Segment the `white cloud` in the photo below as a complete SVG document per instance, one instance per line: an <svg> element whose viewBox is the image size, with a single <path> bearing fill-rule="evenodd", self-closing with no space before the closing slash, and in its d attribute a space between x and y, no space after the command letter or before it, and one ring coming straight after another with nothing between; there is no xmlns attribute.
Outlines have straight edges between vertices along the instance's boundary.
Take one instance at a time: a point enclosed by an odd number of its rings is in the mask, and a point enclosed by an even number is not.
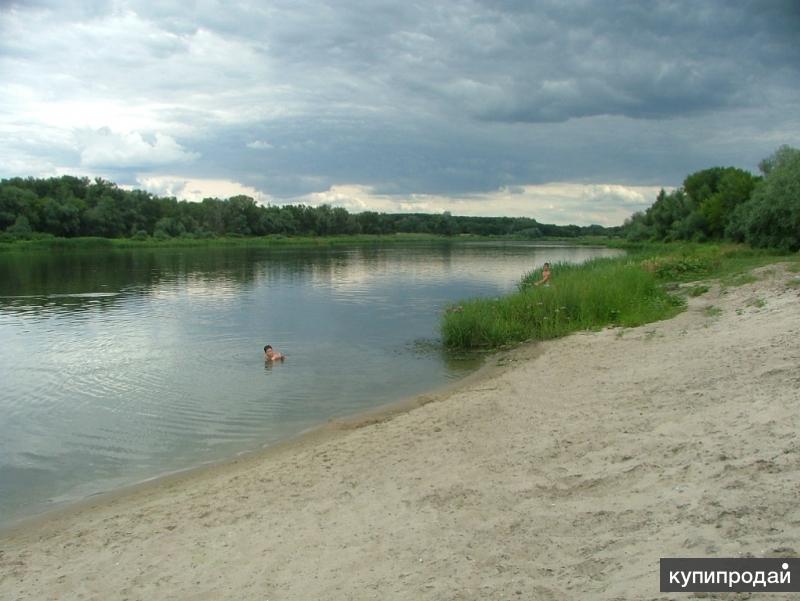
<svg viewBox="0 0 800 601"><path fill-rule="evenodd" d="M175 197L180 200L199 201L209 197L224 198L240 195L250 196L260 203L266 204L272 201L272 197L252 187L236 182L222 179L182 178L174 176L165 175L163 176L155 176L141 177L137 179L138 188L143 189L159 196Z"/></svg>
<svg viewBox="0 0 800 601"><path fill-rule="evenodd" d="M116 133L107 128L102 128L94 131L83 132L78 136L81 149L80 158L82 166L104 169L115 169L138 168L190 162L198 158L200 154L187 151L171 137L157 132L152 143L145 140L139 132Z"/></svg>
<svg viewBox="0 0 800 601"><path fill-rule="evenodd" d="M643 210L654 202L661 187L605 184L550 183L546 184L508 187L485 193L456 196L424 194L398 195L378 194L371 186L355 185L337 185L323 192L309 194L295 200L310 205L328 204L345 208L351 212L374 211L394 213L409 213L414 212L437 213L448 211L455 215L474 216L521 216L534 218L541 223L618 226L635 211Z"/></svg>
<svg viewBox="0 0 800 601"><path fill-rule="evenodd" d="M267 142L259 140L249 142L246 147L257 150L264 150L273 149L274 147L273 145Z"/></svg>

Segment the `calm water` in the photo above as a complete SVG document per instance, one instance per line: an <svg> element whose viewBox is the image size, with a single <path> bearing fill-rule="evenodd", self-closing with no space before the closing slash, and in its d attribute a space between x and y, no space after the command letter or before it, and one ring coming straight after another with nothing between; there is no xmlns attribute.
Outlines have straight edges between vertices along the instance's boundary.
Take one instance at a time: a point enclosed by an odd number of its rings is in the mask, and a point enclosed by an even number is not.
<svg viewBox="0 0 800 601"><path fill-rule="evenodd" d="M476 360L449 356L438 348L438 324L444 305L465 297L497 295L512 290L523 274L547 261L578 261L615 252L602 249L475 243L469 244L310 249L221 249L125 251L0 257L0 523L161 474L229 457L288 437L332 417L351 414L439 386L474 369ZM267 342L289 356L284 364L265 366L262 348Z"/></svg>

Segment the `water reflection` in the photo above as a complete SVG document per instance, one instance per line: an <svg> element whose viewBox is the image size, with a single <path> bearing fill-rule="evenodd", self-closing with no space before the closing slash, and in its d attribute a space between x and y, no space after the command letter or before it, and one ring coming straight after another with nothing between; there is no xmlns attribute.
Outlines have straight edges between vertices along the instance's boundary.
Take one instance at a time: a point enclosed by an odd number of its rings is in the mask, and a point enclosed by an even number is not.
<svg viewBox="0 0 800 601"><path fill-rule="evenodd" d="M0 484L0 522L68 500L166 472L214 460L278 440L331 417L349 414L436 387L475 368L475 359L443 354L437 342L440 313L447 304L465 297L495 295L512 290L523 274L545 261L578 261L614 251L582 248L537 248L516 244L449 244L319 249L188 249L0 256ZM268 343L290 355L284 365L263 365L263 346Z"/></svg>

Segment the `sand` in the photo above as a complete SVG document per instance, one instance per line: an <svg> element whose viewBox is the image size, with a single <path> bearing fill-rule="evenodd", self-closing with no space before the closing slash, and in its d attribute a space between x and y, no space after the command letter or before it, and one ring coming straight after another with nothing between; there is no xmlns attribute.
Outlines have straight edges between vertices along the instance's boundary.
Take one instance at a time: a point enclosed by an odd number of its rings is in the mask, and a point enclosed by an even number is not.
<svg viewBox="0 0 800 601"><path fill-rule="evenodd" d="M222 467L166 480L114 499L97 501L0 537L0 600L167 600L512 599L685 599L691 595L658 593L659 557L797 556L800 547L800 277L778 265L757 270L758 282L724 290L715 285L675 319L630 329L610 329L519 348L499 357L500 368L405 413L325 429L320 435ZM796 594L771 594L770 599L796 598Z"/></svg>

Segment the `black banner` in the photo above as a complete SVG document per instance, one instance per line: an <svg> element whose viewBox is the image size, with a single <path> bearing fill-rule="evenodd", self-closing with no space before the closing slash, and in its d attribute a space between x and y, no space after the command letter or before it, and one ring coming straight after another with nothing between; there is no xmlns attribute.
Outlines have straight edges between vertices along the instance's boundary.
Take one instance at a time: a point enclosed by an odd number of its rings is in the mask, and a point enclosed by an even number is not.
<svg viewBox="0 0 800 601"><path fill-rule="evenodd" d="M660 563L660 592L800 592L800 558L661 558Z"/></svg>

